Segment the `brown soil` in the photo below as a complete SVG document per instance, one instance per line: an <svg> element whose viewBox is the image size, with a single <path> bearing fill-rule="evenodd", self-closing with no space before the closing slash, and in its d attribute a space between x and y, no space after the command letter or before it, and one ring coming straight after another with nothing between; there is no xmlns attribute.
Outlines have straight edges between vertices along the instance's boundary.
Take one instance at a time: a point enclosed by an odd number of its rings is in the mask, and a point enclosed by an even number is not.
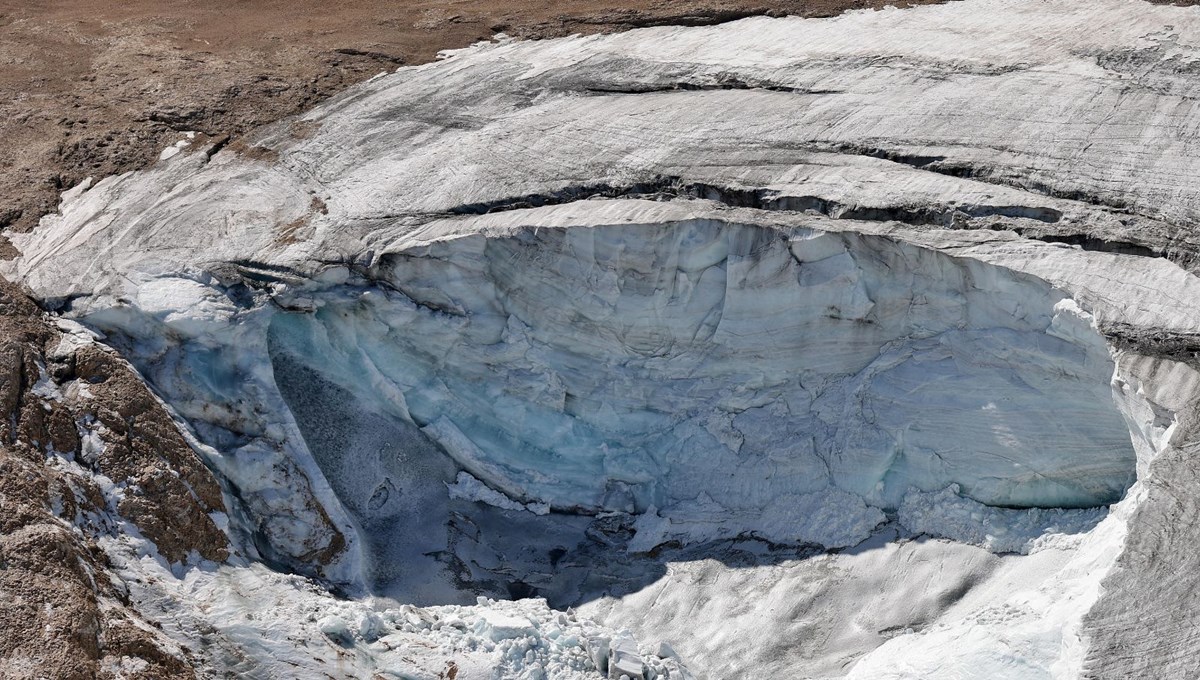
<svg viewBox="0 0 1200 680"><path fill-rule="evenodd" d="M541 38L663 24L710 24L758 14L833 15L846 9L898 4L925 4L939 0L389 0L48 0L0 0L0 229L25 231L57 206L58 194L89 176L101 177L142 167L187 130L236 138L249 129L298 113L334 93L383 70L430 61L440 49L462 47L502 31L522 38ZM12 258L17 253L0 234L0 258Z"/></svg>

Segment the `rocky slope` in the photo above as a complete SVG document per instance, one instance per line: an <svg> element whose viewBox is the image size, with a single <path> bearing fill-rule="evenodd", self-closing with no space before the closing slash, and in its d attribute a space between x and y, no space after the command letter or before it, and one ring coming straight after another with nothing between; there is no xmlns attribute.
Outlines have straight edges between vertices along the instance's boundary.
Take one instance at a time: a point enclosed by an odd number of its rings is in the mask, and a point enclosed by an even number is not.
<svg viewBox="0 0 1200 680"><path fill-rule="evenodd" d="M750 673L808 677L1192 677L1200 661L1189 651L1197 630L1185 580L1160 582L1191 567L1189 519L1200 377L1194 129L1200 18L1195 10L1114 0L1091 4L971 1L818 20L752 18L715 27L666 27L538 42L498 40L372 79L307 113L257 133L238 150L199 136L172 147L151 169L78 186L35 231L10 237L21 255L3 267L63 323L83 323L125 358L183 422L178 432L156 415L140 427L196 449L227 491L221 500L182 448L132 482L151 497L109 502L158 552L117 540L101 545L140 616L157 624L201 674L322 672L352 676L450 673L526 676L734 677ZM61 444L118 486L134 469L88 459L89 436ZM193 494L169 524L143 504L182 488ZM51 356L46 370L68 402L80 370L63 371ZM130 432L96 406L77 428ZM112 445L114 461L162 450Z"/></svg>
<svg viewBox="0 0 1200 680"><path fill-rule="evenodd" d="M0 592L5 593L0 608L2 671L5 677L195 677L186 651L138 613L122 580L113 574L102 544L134 533L145 538L145 548L181 565L201 559L224 561L229 555L228 540L216 521L226 510L217 482L178 431L175 421L129 365L76 325L56 327L17 287L5 283L0 291L0 332L5 371L0 381L0 398L5 416L0 427L0 528Z"/></svg>

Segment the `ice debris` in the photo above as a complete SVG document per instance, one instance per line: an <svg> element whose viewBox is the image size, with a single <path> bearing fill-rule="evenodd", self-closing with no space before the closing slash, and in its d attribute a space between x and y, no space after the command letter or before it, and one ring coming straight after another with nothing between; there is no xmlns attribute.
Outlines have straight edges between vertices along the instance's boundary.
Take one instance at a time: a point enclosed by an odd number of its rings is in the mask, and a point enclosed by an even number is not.
<svg viewBox="0 0 1200 680"><path fill-rule="evenodd" d="M1035 508L1023 509L1001 508L984 505L962 494L959 485L953 484L937 492L922 492L914 489L905 496L897 514L900 523L911 531L984 547L992 552L1029 554L1035 552L1053 536L1081 534L1091 530L1108 514L1108 507L1074 509L1052 508Z"/></svg>
<svg viewBox="0 0 1200 680"><path fill-rule="evenodd" d="M492 678L520 678L524 680L579 680L602 677L618 680L687 680L693 677L668 646L666 654L642 650L629 630L612 631L571 613L552 610L542 598L513 601L498 601L481 597L474 606L448 605L422 608L408 605L382 611L358 614L358 625L351 625L348 613L326 615L315 624L328 640L345 647L357 647L375 657L381 670L387 670L390 650L406 650L418 644L434 649L465 670L477 666L490 669Z"/></svg>
<svg viewBox="0 0 1200 680"><path fill-rule="evenodd" d="M544 515L549 513L550 509L549 505L544 503L521 503L513 500L502 493L487 486L468 472L463 471L458 473L454 484L446 484L449 491L450 498L484 503L501 509L519 511L527 511L537 515Z"/></svg>

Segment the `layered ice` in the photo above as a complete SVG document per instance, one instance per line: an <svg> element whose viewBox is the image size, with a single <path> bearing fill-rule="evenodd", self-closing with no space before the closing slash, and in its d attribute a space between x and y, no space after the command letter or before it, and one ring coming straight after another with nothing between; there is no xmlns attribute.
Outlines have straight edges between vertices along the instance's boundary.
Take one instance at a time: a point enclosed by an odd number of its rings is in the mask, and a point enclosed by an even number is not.
<svg viewBox="0 0 1200 680"><path fill-rule="evenodd" d="M655 226L528 230L504 238L464 237L384 257L370 284L333 291L314 312L276 314L271 323L272 355L278 367L302 363L415 432L448 454L457 466L518 503L544 503L560 511L654 513L708 539L753 532L769 540L847 547L862 540L913 489L934 493L956 483L962 495L985 505L1015 507L1096 507L1116 501L1134 479L1134 455L1127 426L1112 400L1110 351L1077 304L1045 283L972 260L962 260L881 238L803 230L792 232L702 220ZM386 491L360 486L350 504ZM322 467L335 486L351 473ZM355 434L335 428L341 441L353 442Z"/></svg>
<svg viewBox="0 0 1200 680"><path fill-rule="evenodd" d="M956 484L937 492L910 491L905 497L898 511L898 520L907 529L917 533L947 538L984 547L994 552L1011 553L1027 553L1038 548L1044 538L1064 534L1084 534L1092 529L1108 515L1108 508L1065 509L1061 508L1035 508L1024 510L986 506L961 495Z"/></svg>

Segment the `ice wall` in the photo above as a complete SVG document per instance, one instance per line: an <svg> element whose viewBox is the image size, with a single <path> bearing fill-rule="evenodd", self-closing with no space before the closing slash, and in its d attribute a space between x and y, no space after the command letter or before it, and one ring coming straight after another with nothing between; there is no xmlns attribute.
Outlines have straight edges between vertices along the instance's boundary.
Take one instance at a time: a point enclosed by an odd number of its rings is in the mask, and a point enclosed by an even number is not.
<svg viewBox="0 0 1200 680"><path fill-rule="evenodd" d="M1135 477L1130 433L1111 396L1112 359L1088 314L1045 282L1007 270L875 236L802 230L784 231L695 219L666 225L525 230L506 237L468 236L383 257L371 273L372 282L329 290L313 312L277 314L270 323L273 363L301 363L396 422L413 448L445 451L456 465L521 502L547 503L557 510L645 512L689 532L714 537L748 531L772 540L842 546L859 542L912 489L933 492L957 484L964 496L989 505L1020 507L1093 507L1117 501ZM320 465L347 505L372 503L390 482L328 461ZM320 437L348 443L362 438L357 419L333 421Z"/></svg>

